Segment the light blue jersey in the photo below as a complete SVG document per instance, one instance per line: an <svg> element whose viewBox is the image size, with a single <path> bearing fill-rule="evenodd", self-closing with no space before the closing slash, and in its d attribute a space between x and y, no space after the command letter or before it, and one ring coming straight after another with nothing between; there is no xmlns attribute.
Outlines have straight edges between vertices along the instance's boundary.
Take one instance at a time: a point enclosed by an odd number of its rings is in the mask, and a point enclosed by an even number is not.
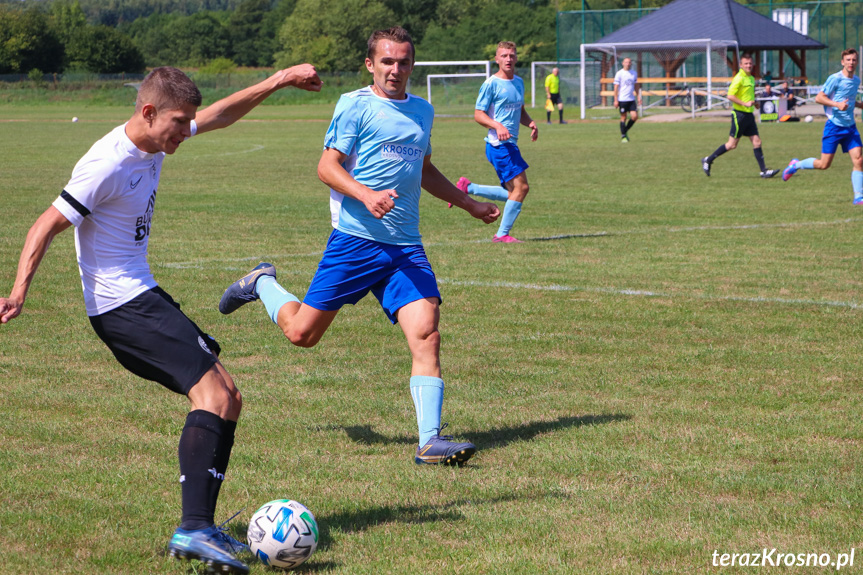
<svg viewBox="0 0 863 575"><path fill-rule="evenodd" d="M410 95L404 100L394 100L378 97L367 87L341 96L325 138L324 147L338 150L347 155L344 168L355 180L376 191L394 188L400 196L394 200L395 207L381 219L376 219L361 202L333 190L330 194L330 205L333 228L347 234L387 244L414 245L422 243L419 228L419 206L423 161L424 157L431 154L430 136L434 114L432 106L423 99Z"/></svg>
<svg viewBox="0 0 863 575"><path fill-rule="evenodd" d="M860 86L860 78L855 75L851 78L848 78L840 71L828 77L827 81L822 88L822 92L832 100L836 102L848 101L848 108L843 111L833 107L824 106L825 113L830 121L839 126L849 127L855 125L854 115L855 105L858 90Z"/></svg>
<svg viewBox="0 0 863 575"><path fill-rule="evenodd" d="M486 80L480 89L475 108L485 112L494 120L504 125L512 136L506 143L517 144L522 108L524 104L524 84L521 78L516 75L511 81L493 75ZM494 128L489 130L485 142L497 147L501 143Z"/></svg>

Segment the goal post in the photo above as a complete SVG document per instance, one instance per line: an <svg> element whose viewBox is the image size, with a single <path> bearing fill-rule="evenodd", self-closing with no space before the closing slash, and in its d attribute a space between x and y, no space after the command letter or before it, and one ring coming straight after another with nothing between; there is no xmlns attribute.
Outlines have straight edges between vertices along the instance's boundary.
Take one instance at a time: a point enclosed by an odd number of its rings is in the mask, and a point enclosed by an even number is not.
<svg viewBox="0 0 863 575"><path fill-rule="evenodd" d="M432 104L434 93L435 115L440 117L463 116L472 116L474 106L479 87L491 74L491 62L486 60L472 61L429 61L415 62L414 74L409 84L409 90L415 92L421 90L420 86L425 86L425 98ZM411 90L412 85L416 86Z"/></svg>
<svg viewBox="0 0 863 575"><path fill-rule="evenodd" d="M580 82L581 118L585 119L588 108L599 106L611 106L613 102L613 78L625 58L630 58L633 63L632 69L636 71L645 102L654 101L645 108L660 103L668 107L674 94L689 86L704 87L707 97L707 107L711 107L718 92L728 83L739 59L737 42L706 39L693 39L674 41L599 43L580 45ZM591 62L598 65L588 66Z"/></svg>
<svg viewBox="0 0 863 575"><path fill-rule="evenodd" d="M580 90L578 69L582 66L580 61L533 61L531 65L531 108L535 108L537 100L537 92L539 89L540 97L540 102L544 102L545 98L541 96L544 92L544 81L554 68L560 69L559 78L562 85L561 92L564 97L564 101L569 102L573 101Z"/></svg>

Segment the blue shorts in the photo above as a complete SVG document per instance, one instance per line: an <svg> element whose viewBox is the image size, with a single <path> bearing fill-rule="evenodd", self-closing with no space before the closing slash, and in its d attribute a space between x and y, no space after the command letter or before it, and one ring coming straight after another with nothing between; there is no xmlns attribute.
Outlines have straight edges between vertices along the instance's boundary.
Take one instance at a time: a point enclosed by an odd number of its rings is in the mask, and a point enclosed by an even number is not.
<svg viewBox="0 0 863 575"><path fill-rule="evenodd" d="M840 144L841 144L843 152L848 153L849 150L858 147L863 147L863 142L855 124L851 126L839 126L828 120L825 125L822 140L822 153L827 154L835 154Z"/></svg>
<svg viewBox="0 0 863 575"><path fill-rule="evenodd" d="M427 298L437 298L442 301L435 277L422 245L392 245L354 236L334 230L329 239L320 264L302 303L323 311L335 311L347 304L357 304L370 290L378 300L387 316L394 325L397 321L395 315L400 308L412 302Z"/></svg>
<svg viewBox="0 0 863 575"><path fill-rule="evenodd" d="M504 185L528 169L528 165L522 157L517 146L513 144L503 143L496 147L488 143L486 145L486 156L494 168L499 178L501 185Z"/></svg>

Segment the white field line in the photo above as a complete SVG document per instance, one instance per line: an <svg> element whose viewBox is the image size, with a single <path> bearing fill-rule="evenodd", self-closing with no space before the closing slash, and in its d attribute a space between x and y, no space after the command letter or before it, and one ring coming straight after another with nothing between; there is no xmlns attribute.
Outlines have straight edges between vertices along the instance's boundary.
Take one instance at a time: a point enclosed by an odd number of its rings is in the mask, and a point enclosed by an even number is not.
<svg viewBox="0 0 863 575"><path fill-rule="evenodd" d="M564 292L579 292L642 297L694 299L708 301L721 301L755 303L771 303L776 304L838 307L854 309L863 309L863 304L851 302L760 297L718 296L684 293L676 294L642 290L572 286L567 286L555 284L545 285L528 283L506 282L485 282L453 280L438 278L439 284L469 287L500 288L541 291Z"/></svg>
<svg viewBox="0 0 863 575"><path fill-rule="evenodd" d="M853 309L863 309L863 304L841 301L759 297L713 296L698 294L679 294L619 288L604 288L580 286L569 286L553 284L547 285L510 282L483 282L452 280L438 277L439 284L472 287L501 288L558 292L579 292L644 297L681 298L708 301L720 301L837 307ZM676 228L659 228L610 232L603 231L534 238L525 238L525 241L550 241L562 239L629 235L732 230L748 230L839 225L863 220L863 218L847 218L832 221L791 222L770 224L746 224L727 226L696 226ZM323 251L314 251L300 254L272 254L265 256L254 256L239 258L206 258L182 262L166 262L155 265L173 269L200 269L208 265L223 263L228 270L244 269L243 264L250 262L281 260L292 258L320 257ZM455 241L448 242L428 243L426 247L437 246L456 245L466 243L486 243L490 240L474 240L469 242Z"/></svg>

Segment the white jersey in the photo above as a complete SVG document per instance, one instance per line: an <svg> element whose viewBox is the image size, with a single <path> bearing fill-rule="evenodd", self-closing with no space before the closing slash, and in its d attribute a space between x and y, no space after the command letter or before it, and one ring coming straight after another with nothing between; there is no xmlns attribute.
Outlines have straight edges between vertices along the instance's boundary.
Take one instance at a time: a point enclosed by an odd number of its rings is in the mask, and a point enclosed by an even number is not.
<svg viewBox="0 0 863 575"><path fill-rule="evenodd" d="M118 307L157 285L147 261L149 236L164 153L149 154L138 149L126 134L124 124L116 128L94 144L75 166L70 180L53 204L75 227L75 243L87 314L91 316L100 315ZM193 135L197 127L193 124Z"/></svg>
<svg viewBox="0 0 863 575"><path fill-rule="evenodd" d="M622 69L616 73L613 84L619 86L618 95L618 101L623 102L635 101L635 86L637 83L637 73L631 69L629 71Z"/></svg>

